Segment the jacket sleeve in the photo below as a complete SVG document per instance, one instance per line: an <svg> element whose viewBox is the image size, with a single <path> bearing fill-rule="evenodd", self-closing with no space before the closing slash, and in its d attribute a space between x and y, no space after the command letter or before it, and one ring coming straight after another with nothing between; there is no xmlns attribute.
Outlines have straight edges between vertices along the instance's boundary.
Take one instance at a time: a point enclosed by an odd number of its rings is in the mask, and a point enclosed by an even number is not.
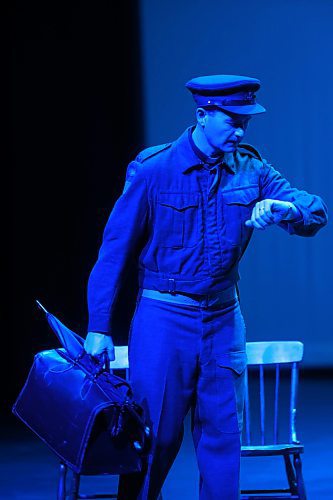
<svg viewBox="0 0 333 500"><path fill-rule="evenodd" d="M302 236L314 236L321 228L327 224L327 207L321 197L296 188L291 186L289 182L276 170L264 160L260 178L261 194L261 199L273 199L292 202L296 207L300 213L299 218L289 221L281 221L277 225L291 234Z"/></svg>
<svg viewBox="0 0 333 500"><path fill-rule="evenodd" d="M124 191L115 204L104 229L102 243L99 251L98 258L89 276L87 290L88 312L89 317L88 326L88 331L93 331L110 334L110 326L112 311L117 297L118 291L125 276L130 259L136 255L144 234L148 217L148 200L146 179L141 169L133 172L133 162L128 166Z"/></svg>

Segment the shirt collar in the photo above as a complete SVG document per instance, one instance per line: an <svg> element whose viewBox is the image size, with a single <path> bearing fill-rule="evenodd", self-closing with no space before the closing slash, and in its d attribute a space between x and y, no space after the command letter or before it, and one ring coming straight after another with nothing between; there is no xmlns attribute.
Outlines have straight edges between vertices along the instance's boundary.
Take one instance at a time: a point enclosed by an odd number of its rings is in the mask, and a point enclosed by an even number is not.
<svg viewBox="0 0 333 500"><path fill-rule="evenodd" d="M204 163L213 165L221 162L221 158L216 160L209 157L198 148L195 144L192 137L192 133L195 127L196 126L189 126L183 133L176 142L175 145L182 165L181 169L184 174L195 168L202 167ZM227 167L232 173L235 173L235 166L233 153L225 153L222 161L222 165Z"/></svg>

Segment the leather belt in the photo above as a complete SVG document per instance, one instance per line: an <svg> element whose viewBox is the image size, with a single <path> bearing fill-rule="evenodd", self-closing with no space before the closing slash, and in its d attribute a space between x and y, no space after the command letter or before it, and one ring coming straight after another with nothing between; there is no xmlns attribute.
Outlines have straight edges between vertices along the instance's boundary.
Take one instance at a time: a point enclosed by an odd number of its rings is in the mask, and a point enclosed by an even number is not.
<svg viewBox="0 0 333 500"><path fill-rule="evenodd" d="M236 287L232 286L224 290L213 295L206 295L190 296L182 294L176 293L162 292L157 290L143 289L141 296L144 297L156 300L173 303L193 306L198 307L206 307L219 306L238 298L237 297Z"/></svg>

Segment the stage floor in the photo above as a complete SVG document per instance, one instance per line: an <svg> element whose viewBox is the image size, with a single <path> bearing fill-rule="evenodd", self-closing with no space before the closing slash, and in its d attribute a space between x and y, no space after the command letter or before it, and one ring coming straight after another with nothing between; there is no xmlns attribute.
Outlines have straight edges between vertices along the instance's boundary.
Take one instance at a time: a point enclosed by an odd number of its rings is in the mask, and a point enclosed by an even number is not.
<svg viewBox="0 0 333 500"><path fill-rule="evenodd" d="M305 451L302 456L304 477L309 500L327 500L333 497L333 477L332 460L333 438L332 427L333 417L332 374L323 372L318 375L306 373L300 380L297 424L298 436L305 446ZM56 499L58 472L58 461L51 451L28 429L15 416L1 416L0 471L0 500L47 500ZM188 414L185 421L185 434L182 446L163 488L163 500L194 500L198 498L198 475L195 455L190 430L190 418ZM268 457L266 458L242 458L241 481L242 488L269 487L287 487L282 457ZM83 477L81 483L81 492L116 492L117 476L100 476L98 477ZM221 493L221 498L215 500L226 500Z"/></svg>

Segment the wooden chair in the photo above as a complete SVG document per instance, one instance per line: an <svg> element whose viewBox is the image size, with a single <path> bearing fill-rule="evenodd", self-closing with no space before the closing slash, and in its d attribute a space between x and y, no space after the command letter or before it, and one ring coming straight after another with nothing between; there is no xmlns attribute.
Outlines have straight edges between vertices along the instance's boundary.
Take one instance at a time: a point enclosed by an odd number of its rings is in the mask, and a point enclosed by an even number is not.
<svg viewBox="0 0 333 500"><path fill-rule="evenodd" d="M253 490L241 490L241 500L286 499L293 499L306 500L305 488L302 473L302 466L300 454L304 452L304 447L297 438L295 424L299 368L300 363L303 357L303 343L295 341L283 341L279 342L248 342L246 345L248 364L245 374L246 387L245 396L243 442L241 453L243 457L268 456L278 455L283 456L289 489ZM288 437L287 442L279 443L279 412L280 378L282 367L291 369L289 406ZM96 499L103 498L117 498L117 494L94 494L90 495L79 493L80 479L80 474L72 473L72 479L68 498L66 494L66 482L67 466L61 462L58 489L58 500ZM252 368L259 368L260 433L259 444L253 444L253 436L250 412L250 392L249 375ZM265 365L267 369L272 367L275 372L274 397L273 442L267 443L266 433L268 426L265 417ZM128 346L115 346L115 361L109 364L111 370L124 370L126 380L129 376L128 351Z"/></svg>
<svg viewBox="0 0 333 500"><path fill-rule="evenodd" d="M72 474L68 496L66 489L66 478L68 470L67 465L61 462L60 464L59 473L57 500L95 499L112 498L117 498L117 493L106 493L84 494L79 492L81 475L72 471L71 474ZM110 371L115 372L127 380L129 379L128 346L115 346L115 360L110 363ZM118 373L120 369L122 373Z"/></svg>
<svg viewBox="0 0 333 500"><path fill-rule="evenodd" d="M299 371L299 366L303 358L303 343L296 341L272 341L270 342L247 342L246 347L248 360L245 375L246 390L245 395L244 422L241 453L242 457L255 457L282 456L289 488L283 489L263 489L241 490L241 500L284 499L293 499L306 500L306 494L302 471L301 453L305 450L303 444L297 439L295 422ZM281 406L282 392L282 375L287 375L288 394L288 405ZM250 408L250 403L259 406L256 411L259 415L259 424L256 437L254 439L255 429ZM286 428L286 439L280 440L280 431L283 424L279 416L284 412L287 419ZM266 405L268 393L267 388L269 384L273 384L271 399L273 404ZM268 373L273 376L268 381L264 378ZM270 413L270 421L265 418Z"/></svg>

